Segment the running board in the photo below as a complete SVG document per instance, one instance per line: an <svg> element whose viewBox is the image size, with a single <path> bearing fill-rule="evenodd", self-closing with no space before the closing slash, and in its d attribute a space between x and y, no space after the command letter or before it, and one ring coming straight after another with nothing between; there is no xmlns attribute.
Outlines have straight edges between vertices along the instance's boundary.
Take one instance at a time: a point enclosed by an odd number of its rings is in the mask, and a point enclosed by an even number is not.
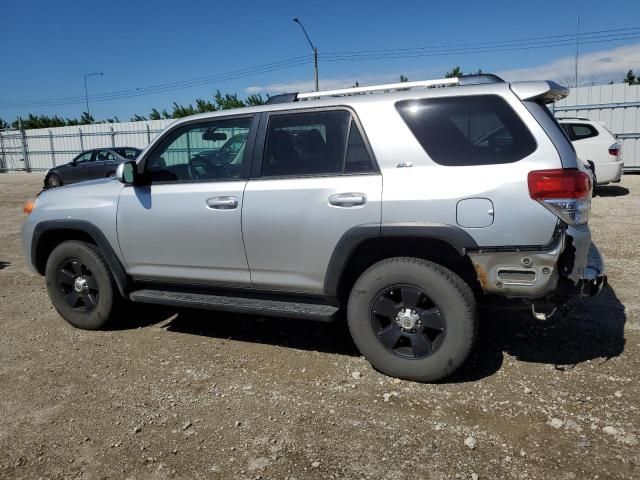
<svg viewBox="0 0 640 480"><path fill-rule="evenodd" d="M338 308L326 304L295 301L272 300L240 297L224 296L202 293L190 293L161 290L142 289L129 293L130 300L134 302L156 304L180 307L205 309L264 316L272 316L329 322L333 321Z"/></svg>

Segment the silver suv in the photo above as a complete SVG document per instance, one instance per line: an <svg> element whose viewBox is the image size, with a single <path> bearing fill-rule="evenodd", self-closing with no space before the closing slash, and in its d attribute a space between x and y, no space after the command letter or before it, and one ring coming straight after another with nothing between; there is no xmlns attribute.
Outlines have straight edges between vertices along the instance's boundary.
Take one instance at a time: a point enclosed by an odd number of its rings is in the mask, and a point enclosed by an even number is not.
<svg viewBox="0 0 640 480"><path fill-rule="evenodd" d="M453 373L470 354L477 331L476 301L487 294L522 299L533 305L565 304L571 297L596 294L606 282L602 260L592 243L587 222L590 210L591 181L567 137L545 105L567 95L567 89L549 81L506 83L492 74L271 97L267 105L197 115L174 122L143 151L136 162L122 163L115 177L41 192L22 230L25 251L34 269L45 277L49 295L59 314L76 327L97 330L116 317L121 306L136 302L328 321L343 307L354 342L375 368L390 375L420 381L433 381Z"/></svg>

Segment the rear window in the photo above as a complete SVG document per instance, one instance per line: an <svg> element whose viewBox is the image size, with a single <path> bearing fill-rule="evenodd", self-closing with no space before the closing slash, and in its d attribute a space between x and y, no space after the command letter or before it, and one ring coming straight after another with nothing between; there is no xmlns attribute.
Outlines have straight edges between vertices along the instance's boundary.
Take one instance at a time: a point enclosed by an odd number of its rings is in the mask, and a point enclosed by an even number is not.
<svg viewBox="0 0 640 480"><path fill-rule="evenodd" d="M516 113L501 97L493 95L481 95L400 101L396 104L396 108L405 122L428 155L437 163L448 166L464 166L513 163L535 152L536 142L532 135Z"/></svg>

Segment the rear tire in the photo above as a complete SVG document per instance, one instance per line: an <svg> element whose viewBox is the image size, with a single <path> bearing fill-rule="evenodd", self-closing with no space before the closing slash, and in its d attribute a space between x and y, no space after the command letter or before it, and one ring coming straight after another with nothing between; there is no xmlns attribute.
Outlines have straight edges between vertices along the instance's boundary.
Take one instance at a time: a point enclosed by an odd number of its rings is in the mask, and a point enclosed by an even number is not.
<svg viewBox="0 0 640 480"><path fill-rule="evenodd" d="M47 177L47 181L46 182L48 187L50 188L54 188L59 187L63 185L62 179L57 174L53 173Z"/></svg>
<svg viewBox="0 0 640 480"><path fill-rule="evenodd" d="M89 243L78 241L67 241L58 245L52 252L47 260L45 276L48 293L54 307L65 320L77 328L92 330L100 329L115 318L123 302L113 276L101 253L97 247Z"/></svg>
<svg viewBox="0 0 640 480"><path fill-rule="evenodd" d="M461 366L471 352L477 333L477 318L475 298L470 288L458 275L435 263L423 259L407 257L397 257L380 261L369 268L359 277L350 293L347 312L348 325L354 342L360 351L376 369L391 376L422 382L432 382L448 376Z"/></svg>

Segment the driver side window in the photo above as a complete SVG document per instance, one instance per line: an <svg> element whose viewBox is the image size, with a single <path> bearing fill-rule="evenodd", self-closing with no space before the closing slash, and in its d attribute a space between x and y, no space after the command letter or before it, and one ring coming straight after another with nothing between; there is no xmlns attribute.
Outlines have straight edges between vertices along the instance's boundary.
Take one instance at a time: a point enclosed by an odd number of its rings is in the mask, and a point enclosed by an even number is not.
<svg viewBox="0 0 640 480"><path fill-rule="evenodd" d="M246 143L251 123L251 117L221 120L212 120L183 126L171 132L151 154L146 163L145 170L152 182L179 182L231 180L240 178Z"/></svg>

